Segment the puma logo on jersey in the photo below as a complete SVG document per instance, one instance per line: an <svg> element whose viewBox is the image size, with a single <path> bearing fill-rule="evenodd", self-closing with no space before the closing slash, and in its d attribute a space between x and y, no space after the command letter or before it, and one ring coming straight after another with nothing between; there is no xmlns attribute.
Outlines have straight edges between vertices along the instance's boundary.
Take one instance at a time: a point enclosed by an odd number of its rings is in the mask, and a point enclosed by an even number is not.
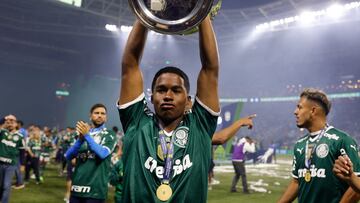
<svg viewBox="0 0 360 203"><path fill-rule="evenodd" d="M89 186L84 186L72 185L71 190L72 191L82 193L89 193L91 189L91 187Z"/></svg>
<svg viewBox="0 0 360 203"><path fill-rule="evenodd" d="M356 148L355 145L350 145L350 147L354 149L356 152L357 150Z"/></svg>
<svg viewBox="0 0 360 203"><path fill-rule="evenodd" d="M190 159L190 157L187 153L182 160L178 159L174 161L173 172L173 177L180 174L184 171L190 168L193 164ZM154 171L156 175L159 179L163 179L163 175L165 171L164 167L162 166L158 166L158 165L157 161L153 158L152 157L148 157L148 158L144 164L145 168L149 170L152 174Z"/></svg>
<svg viewBox="0 0 360 203"><path fill-rule="evenodd" d="M303 148L299 149L298 147L297 150L300 154L302 154Z"/></svg>

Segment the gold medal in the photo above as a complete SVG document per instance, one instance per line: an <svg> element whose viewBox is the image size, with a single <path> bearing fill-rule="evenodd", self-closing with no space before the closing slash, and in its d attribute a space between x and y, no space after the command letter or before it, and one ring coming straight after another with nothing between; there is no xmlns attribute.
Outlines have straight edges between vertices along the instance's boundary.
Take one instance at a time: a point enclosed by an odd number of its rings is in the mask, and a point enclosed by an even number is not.
<svg viewBox="0 0 360 203"><path fill-rule="evenodd" d="M164 201L165 201L169 200L172 195L172 190L170 186L166 184L161 184L157 189L156 194L159 200Z"/></svg>
<svg viewBox="0 0 360 203"><path fill-rule="evenodd" d="M307 170L305 174L305 177L304 178L306 182L310 182L311 178L311 174L309 170Z"/></svg>

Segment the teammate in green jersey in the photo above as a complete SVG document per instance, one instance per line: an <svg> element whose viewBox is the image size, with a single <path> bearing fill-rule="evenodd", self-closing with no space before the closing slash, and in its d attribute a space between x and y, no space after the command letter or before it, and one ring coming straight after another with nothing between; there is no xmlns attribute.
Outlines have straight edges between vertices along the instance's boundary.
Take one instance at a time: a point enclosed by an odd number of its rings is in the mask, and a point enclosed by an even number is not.
<svg viewBox="0 0 360 203"><path fill-rule="evenodd" d="M30 132L29 139L27 145L27 150L28 154L26 163L25 174L25 181L28 182L30 178L30 170L32 169L35 175L36 179L36 184L40 184L40 172L39 174L40 166L40 161L39 159L42 151L41 144L41 134L40 127L38 126L34 126L34 128Z"/></svg>
<svg viewBox="0 0 360 203"><path fill-rule="evenodd" d="M42 150L39 158L40 162L40 177L41 181L45 180L43 179L45 171L47 165L50 161L50 155L55 148L55 146L53 143L53 138L52 133L50 128L45 126L43 129L43 133L44 133L41 137L41 144Z"/></svg>
<svg viewBox="0 0 360 203"><path fill-rule="evenodd" d="M70 203L104 203L107 197L108 187L111 156L110 156L116 145L116 138L114 132L105 128L105 123L107 119L107 114L106 107L102 104L95 104L90 111L90 119L94 126L94 128L90 128L90 125L82 121L79 121L76 126L76 131L78 132L79 136L75 143L66 153L67 160L70 160L76 157L76 165L72 180Z"/></svg>
<svg viewBox="0 0 360 203"><path fill-rule="evenodd" d="M122 146L120 143L119 147L118 152L117 152L120 159L113 165L110 174L109 183L113 186L115 187L115 191L114 200L115 203L122 203L122 199L123 183L123 163L121 158L122 154Z"/></svg>
<svg viewBox="0 0 360 203"><path fill-rule="evenodd" d="M5 119L4 129L0 129L0 202L4 203L8 203L10 194L11 186L11 182L16 170L19 159L19 150L25 147L23 136L17 132L16 127L17 126L16 119L15 115L7 115Z"/></svg>
<svg viewBox="0 0 360 203"><path fill-rule="evenodd" d="M75 131L75 128L70 127L71 130L64 136L66 136L65 141L67 143L64 147L63 149L64 155L63 155L66 162L66 188L64 197L64 201L67 203L69 203L71 191L72 177L73 172L76 164L76 158L74 158L71 160L67 160L65 157L65 153L68 149L74 145L78 136Z"/></svg>
<svg viewBox="0 0 360 203"><path fill-rule="evenodd" d="M199 203L207 201L207 174L210 162L211 138L215 130L219 113L218 86L218 78L219 64L216 40L209 16L200 25L200 51L202 67L198 76L196 98L191 113L184 114L186 107L190 105L188 98L190 84L187 75L179 69L174 67L167 67L160 70L156 73L152 83L152 92L151 101L154 105L155 115L148 109L143 91L143 81L139 64L146 40L147 30L139 21L135 22L127 42L123 57L120 99L118 103L120 118L125 134L123 139L124 147L123 161L124 175L123 201L128 203L135 202L164 202L189 203L194 202Z"/></svg>
<svg viewBox="0 0 360 203"><path fill-rule="evenodd" d="M280 202L291 202L297 197L299 203L336 203L340 201L349 186L347 183L337 178L332 171L335 159L341 155L347 155L353 161L355 174L360 171L360 165L358 155L358 145L351 137L344 132L327 124L327 116L330 111L331 104L324 92L314 89L306 89L300 94L300 99L294 113L296 117L296 123L298 127L307 129L309 133L297 141L294 147L294 156L292 172L293 177L287 189L279 201Z"/></svg>

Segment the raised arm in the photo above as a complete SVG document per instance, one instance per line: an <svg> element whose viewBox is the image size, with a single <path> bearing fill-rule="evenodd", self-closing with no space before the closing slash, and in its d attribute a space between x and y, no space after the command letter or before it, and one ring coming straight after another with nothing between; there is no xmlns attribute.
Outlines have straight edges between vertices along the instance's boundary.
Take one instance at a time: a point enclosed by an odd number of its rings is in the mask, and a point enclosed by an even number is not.
<svg viewBox="0 0 360 203"><path fill-rule="evenodd" d="M139 67L147 36L147 30L137 19L133 26L133 28L129 35L125 48L122 61L121 86L119 104L125 104L132 101L138 97L143 91L143 80L141 71Z"/></svg>
<svg viewBox="0 0 360 203"><path fill-rule="evenodd" d="M199 26L199 37L200 55L202 66L201 70L198 77L197 86L197 96L200 100L202 102L213 111L218 112L220 111L219 105L218 90L219 61L218 51L216 39L210 19L208 16Z"/></svg>
<svg viewBox="0 0 360 203"><path fill-rule="evenodd" d="M240 119L236 121L229 126L228 127L214 133L212 140L212 144L214 145L218 145L223 144L233 137L240 128L243 127L247 126L250 130L253 126L252 118L256 117L256 114L254 114Z"/></svg>

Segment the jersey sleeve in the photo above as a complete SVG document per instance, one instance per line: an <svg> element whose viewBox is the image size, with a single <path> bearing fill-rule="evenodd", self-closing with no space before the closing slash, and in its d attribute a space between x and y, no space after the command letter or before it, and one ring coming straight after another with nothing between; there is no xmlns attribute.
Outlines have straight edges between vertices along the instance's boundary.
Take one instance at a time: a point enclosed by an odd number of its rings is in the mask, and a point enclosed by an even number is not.
<svg viewBox="0 0 360 203"><path fill-rule="evenodd" d="M204 104L196 97L192 110L193 114L198 122L199 126L198 127L203 129L210 137L212 137L216 129L217 125L217 121L218 117L220 114L220 112L215 112L213 111L208 107Z"/></svg>
<svg viewBox="0 0 360 203"><path fill-rule="evenodd" d="M358 153L358 146L356 142L352 137L348 136L347 136L342 139L342 140L340 148L340 154L342 155L346 154L350 159L353 164L353 169L354 173L358 176L360 176L360 159Z"/></svg>
<svg viewBox="0 0 360 203"><path fill-rule="evenodd" d="M292 166L292 170L291 174L293 178L298 179L299 177L298 170L298 166L296 152L297 154L296 148L297 150L297 145L295 144L293 152L293 159Z"/></svg>
<svg viewBox="0 0 360 203"><path fill-rule="evenodd" d="M149 111L147 104L144 93L143 92L140 96L133 101L123 105L118 105L118 110L123 130L126 132L131 128L133 127L137 128L137 127L140 123L140 119L146 114L143 114Z"/></svg>
<svg viewBox="0 0 360 203"><path fill-rule="evenodd" d="M18 134L17 136L19 137L18 144L18 148L21 149L25 149L26 146L25 141L22 135Z"/></svg>
<svg viewBox="0 0 360 203"><path fill-rule="evenodd" d="M115 147L117 142L116 139L115 133L112 131L108 131L107 130L108 134L106 134L102 140L101 145L106 148L108 148L110 153L112 153L112 151L113 151Z"/></svg>

